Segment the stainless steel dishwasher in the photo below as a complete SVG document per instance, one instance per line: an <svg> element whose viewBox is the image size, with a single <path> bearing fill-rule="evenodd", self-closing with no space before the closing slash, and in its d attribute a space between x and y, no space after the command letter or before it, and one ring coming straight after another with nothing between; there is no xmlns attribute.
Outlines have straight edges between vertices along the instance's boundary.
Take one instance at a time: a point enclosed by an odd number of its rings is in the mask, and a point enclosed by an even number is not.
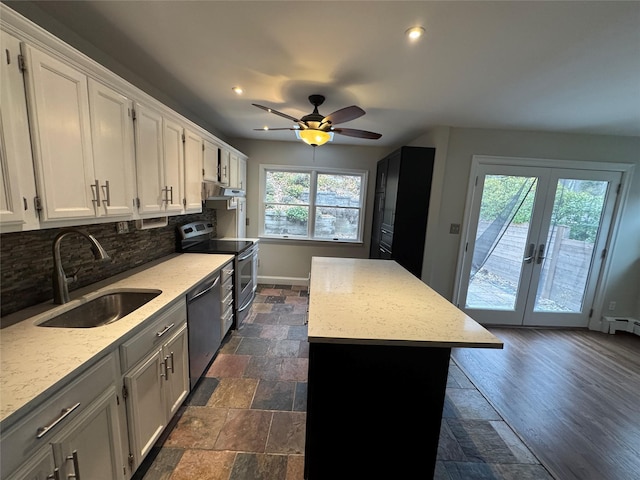
<svg viewBox="0 0 640 480"><path fill-rule="evenodd" d="M189 372L191 389L197 383L219 348L221 344L221 294L220 273L216 272L208 277L187 293L187 314L189 349Z"/></svg>

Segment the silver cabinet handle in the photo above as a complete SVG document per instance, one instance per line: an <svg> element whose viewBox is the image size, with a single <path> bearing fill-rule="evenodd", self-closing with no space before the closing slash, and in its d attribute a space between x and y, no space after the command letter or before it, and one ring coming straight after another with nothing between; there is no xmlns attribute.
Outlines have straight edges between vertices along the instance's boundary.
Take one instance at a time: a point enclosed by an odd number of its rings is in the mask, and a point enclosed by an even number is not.
<svg viewBox="0 0 640 480"><path fill-rule="evenodd" d="M170 199L170 203L173 204L173 187L171 186L169 187Z"/></svg>
<svg viewBox="0 0 640 480"><path fill-rule="evenodd" d="M95 206L100 207L101 202L100 201L100 190L99 181L96 179L94 184L91 184L91 187L93 195L93 202L97 205Z"/></svg>
<svg viewBox="0 0 640 480"><path fill-rule="evenodd" d="M534 245L533 243L529 245L529 248L527 256L523 260L524 262L529 264L532 263L533 260L535 256L535 243Z"/></svg>
<svg viewBox="0 0 640 480"><path fill-rule="evenodd" d="M166 326L165 327L162 331L156 333L156 335L158 338L163 336L165 334L173 327L174 327L175 323L171 323L170 325Z"/></svg>
<svg viewBox="0 0 640 480"><path fill-rule="evenodd" d="M169 357L165 357L161 363L160 368L161 370L160 377L166 379L164 380L168 380L168 376L167 359ZM162 369L164 365L164 372Z"/></svg>
<svg viewBox="0 0 640 480"><path fill-rule="evenodd" d="M170 370L172 374L175 373L174 366L174 352L170 352L170 355L166 358L171 360L171 365Z"/></svg>
<svg viewBox="0 0 640 480"><path fill-rule="evenodd" d="M54 468L54 469L53 473L48 475L46 478L48 480L60 480L59 472L59 468Z"/></svg>
<svg viewBox="0 0 640 480"><path fill-rule="evenodd" d="M73 478L77 480L81 480L80 477L79 465L78 456L77 450L73 450L72 455L66 457L66 460L73 460L74 472L73 474L68 474L68 478Z"/></svg>
<svg viewBox="0 0 640 480"><path fill-rule="evenodd" d="M60 416L53 421L53 422L46 426L38 428L36 438L39 439L41 438L62 421L76 409L80 406L80 402L79 402L72 406L62 410Z"/></svg>
<svg viewBox="0 0 640 480"><path fill-rule="evenodd" d="M101 187L105 198L104 202L107 206L111 206L110 201L110 187L108 179L102 187Z"/></svg>

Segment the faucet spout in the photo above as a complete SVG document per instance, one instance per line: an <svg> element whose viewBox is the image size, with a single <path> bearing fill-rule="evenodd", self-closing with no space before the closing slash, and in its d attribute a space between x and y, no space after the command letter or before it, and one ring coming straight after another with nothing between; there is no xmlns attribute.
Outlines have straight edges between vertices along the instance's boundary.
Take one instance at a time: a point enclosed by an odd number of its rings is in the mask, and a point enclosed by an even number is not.
<svg viewBox="0 0 640 480"><path fill-rule="evenodd" d="M68 284L76 280L75 274L71 277L67 277L63 269L60 252L60 245L63 238L68 235L74 233L84 237L91 243L91 249L96 260L107 261L111 259L106 251L94 236L75 228L66 228L56 235L53 242L53 257L54 261L53 278L54 304L63 304L69 302L69 297Z"/></svg>

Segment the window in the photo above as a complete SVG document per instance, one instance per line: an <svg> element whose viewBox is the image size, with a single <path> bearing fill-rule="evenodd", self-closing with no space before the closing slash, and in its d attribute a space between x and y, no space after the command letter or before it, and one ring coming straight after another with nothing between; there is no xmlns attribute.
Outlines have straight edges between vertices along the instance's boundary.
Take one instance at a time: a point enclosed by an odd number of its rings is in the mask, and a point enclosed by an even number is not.
<svg viewBox="0 0 640 480"><path fill-rule="evenodd" d="M363 242L364 204L366 189L367 171L362 171L280 166L260 165L262 210L260 230L261 236L266 237L308 240L351 242Z"/></svg>

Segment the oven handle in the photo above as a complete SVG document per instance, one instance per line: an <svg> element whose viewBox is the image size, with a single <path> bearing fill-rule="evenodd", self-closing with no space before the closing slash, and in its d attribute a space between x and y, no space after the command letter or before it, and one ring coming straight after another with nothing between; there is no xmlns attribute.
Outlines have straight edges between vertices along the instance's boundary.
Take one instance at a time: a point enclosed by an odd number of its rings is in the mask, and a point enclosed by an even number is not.
<svg viewBox="0 0 640 480"><path fill-rule="evenodd" d="M240 257L239 256L238 261L242 261L247 259L251 257L253 254L254 253L252 248L251 247L249 252L250 253L248 253L242 257Z"/></svg>
<svg viewBox="0 0 640 480"><path fill-rule="evenodd" d="M201 292L200 292L189 300L189 303L191 303L203 295L207 293L212 290L219 281L220 277L218 276L212 284L206 289Z"/></svg>
<svg viewBox="0 0 640 480"><path fill-rule="evenodd" d="M252 294L248 301L244 305L239 308L238 307L238 312L241 312L248 308L251 304L255 296L255 292L252 292Z"/></svg>

